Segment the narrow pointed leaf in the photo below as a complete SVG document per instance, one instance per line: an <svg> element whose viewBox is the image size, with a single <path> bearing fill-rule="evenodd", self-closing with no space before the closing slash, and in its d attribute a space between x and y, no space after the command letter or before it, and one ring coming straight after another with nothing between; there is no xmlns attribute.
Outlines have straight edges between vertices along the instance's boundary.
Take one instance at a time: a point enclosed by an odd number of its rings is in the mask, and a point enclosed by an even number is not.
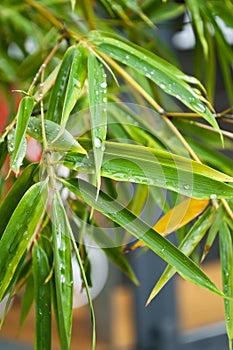
<svg viewBox="0 0 233 350"><path fill-rule="evenodd" d="M61 151L73 150L74 152L78 152L86 154L85 150L71 134L66 130L63 131L59 125L49 120L45 120L45 128L46 138L48 142L50 150ZM41 119L34 117L30 118L27 130L27 133L38 141L42 142L42 132ZM57 138L55 142L53 142L58 134L60 134L60 138Z"/></svg>
<svg viewBox="0 0 233 350"><path fill-rule="evenodd" d="M91 33L92 41L100 51L134 69L145 76L150 79L168 94L173 96L179 100L185 105L208 121L214 128L220 132L218 124L215 118L212 114L207 105L203 103L204 97L200 98L200 96L186 81L191 81L191 79L187 79L185 75L166 61L142 48L126 41L119 37L105 33L101 33ZM196 83L197 79L192 80Z"/></svg>
<svg viewBox="0 0 233 350"><path fill-rule="evenodd" d="M168 152L141 146L128 144L109 142L105 141L105 146L104 157L101 170L101 175L119 181L127 181L155 186L165 188L182 194L186 196L198 199L219 198L228 198L233 196L233 187L222 181L232 182L233 178L223 173L217 171L207 166L183 157L172 154ZM81 155L69 152L65 157L63 164L71 169L83 171L89 173L94 173L95 169L92 155L89 152L89 158L86 158Z"/></svg>
<svg viewBox="0 0 233 350"><path fill-rule="evenodd" d="M188 233L186 235L181 243L178 248L187 256L190 256L193 251L198 244L201 240L212 223L213 221L213 217L211 209L207 209L199 219L195 223ZM176 271L173 266L169 265L165 270L153 289L147 301L147 306L154 298L165 285L174 275Z"/></svg>
<svg viewBox="0 0 233 350"><path fill-rule="evenodd" d="M102 163L104 150L104 143L106 139L107 127L107 99L106 94L107 90L107 86L106 75L102 63L101 64L93 53L89 53L88 60L88 79L89 101L90 106L91 126L91 131L93 143L93 148L95 164L96 174L96 179L97 189L101 188L100 187L100 171Z"/></svg>
<svg viewBox="0 0 233 350"><path fill-rule="evenodd" d="M233 245L232 236L230 231L226 223L222 222L220 226L219 241L220 239L220 257L222 269L222 277L223 291L225 295L232 299L224 299L225 314L226 324L226 328L229 341L229 348L232 349L233 333Z"/></svg>
<svg viewBox="0 0 233 350"><path fill-rule="evenodd" d="M205 58L207 58L208 52L208 44L204 35L204 29L203 23L200 12L200 8L199 8L197 0L187 0L186 2L189 10L192 16L193 21L193 25L195 25L198 36L202 46Z"/></svg>
<svg viewBox="0 0 233 350"><path fill-rule="evenodd" d="M1 301L7 288L13 278L21 259L30 246L38 225L45 211L48 195L47 183L39 182L29 188L20 201L18 205L13 213L0 241L0 299Z"/></svg>
<svg viewBox="0 0 233 350"><path fill-rule="evenodd" d="M14 184L11 188L7 195L1 203L0 206L0 239L13 213L19 202L25 193L35 182L35 176L37 172L38 168L38 164L36 163L32 163L24 170L20 177L16 180Z"/></svg>
<svg viewBox="0 0 233 350"><path fill-rule="evenodd" d="M0 142L0 170L2 169L2 165L3 166L6 159L7 153L7 142L6 140L2 140L4 141Z"/></svg>
<svg viewBox="0 0 233 350"><path fill-rule="evenodd" d="M51 350L51 325L52 327L51 318L51 292L50 281L45 282L50 272L50 269L48 259L46 254L44 250L36 242L33 248L33 274L34 280L35 302L35 319L36 324L35 345L36 350Z"/></svg>
<svg viewBox="0 0 233 350"><path fill-rule="evenodd" d="M61 122L63 108L65 96L65 94L67 90L67 86L70 72L73 60L74 54L76 50L76 46L71 46L66 52L62 60L62 62L54 84L52 90L50 97L48 108L48 113L47 111L46 117L47 119L57 123L60 124Z"/></svg>
<svg viewBox="0 0 233 350"><path fill-rule="evenodd" d="M54 261L55 283L55 290L57 303L58 319L58 325L61 347L63 349L69 349L70 345L71 334L72 318L73 282L71 259L70 225L59 194L55 193L52 203L52 230L54 249Z"/></svg>
<svg viewBox="0 0 233 350"><path fill-rule="evenodd" d="M223 215L224 213L222 207L220 206L218 210L215 214L214 218L213 223L208 232L207 238L205 243L205 247L204 247L202 256L201 261L203 261L209 252L210 248L211 248L218 233L223 220Z"/></svg>
<svg viewBox="0 0 233 350"><path fill-rule="evenodd" d="M76 45L73 49L73 57L71 65L65 93L63 106L61 119L60 124L63 131L71 112L77 101L79 97L83 87L86 77L86 73L87 69L86 64L86 48L80 46L76 47Z"/></svg>
<svg viewBox="0 0 233 350"><path fill-rule="evenodd" d="M29 120L30 117L34 106L34 99L28 96L26 96L21 100L17 114L16 119L17 119L15 135L14 136L14 149L12 154L10 158L10 168L17 174L19 171L19 169L25 156L26 151L24 145L25 140L25 136Z"/></svg>
<svg viewBox="0 0 233 350"><path fill-rule="evenodd" d="M113 221L123 227L135 237L143 241L147 247L175 268L178 273L184 278L207 289L220 295L224 295L221 292L196 264L170 242L163 237L141 219L137 217L118 202L105 193L101 191L96 202L96 188L87 182L80 179L71 179L69 180L62 180L63 184L71 191L82 198L95 209L102 213Z"/></svg>

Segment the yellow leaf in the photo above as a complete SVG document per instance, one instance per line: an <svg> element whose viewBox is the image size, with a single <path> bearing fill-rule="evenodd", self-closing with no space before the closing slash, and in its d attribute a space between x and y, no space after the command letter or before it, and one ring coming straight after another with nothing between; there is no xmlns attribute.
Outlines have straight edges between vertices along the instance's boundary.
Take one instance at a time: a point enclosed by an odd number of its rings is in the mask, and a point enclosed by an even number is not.
<svg viewBox="0 0 233 350"><path fill-rule="evenodd" d="M175 231L184 226L191 221L196 217L208 206L209 200L200 200L192 198L188 198L173 208L167 213L154 225L153 229L162 235L165 236ZM134 250L144 245L141 241L137 241L129 250L130 251Z"/></svg>

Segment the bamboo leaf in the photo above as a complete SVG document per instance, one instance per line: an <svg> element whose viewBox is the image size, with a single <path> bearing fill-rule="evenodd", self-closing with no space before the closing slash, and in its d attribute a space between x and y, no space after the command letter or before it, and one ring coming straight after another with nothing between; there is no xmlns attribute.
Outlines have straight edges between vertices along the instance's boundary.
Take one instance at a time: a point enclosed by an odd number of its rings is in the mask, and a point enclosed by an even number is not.
<svg viewBox="0 0 233 350"><path fill-rule="evenodd" d="M50 270L48 259L46 254L44 250L36 243L35 243L32 254L33 258L33 274L34 280L35 302L36 330L35 345L36 350L51 350L51 325L52 327L51 318L51 294L50 281L46 283L46 278L48 277Z"/></svg>
<svg viewBox="0 0 233 350"><path fill-rule="evenodd" d="M91 131L93 143L93 148L95 163L96 175L96 179L97 189L99 190L101 184L100 181L100 171L102 163L104 151L104 143L106 139L107 127L107 99L106 95L107 89L106 75L102 63L101 64L93 53L89 53L88 58L88 80L89 98L91 121Z"/></svg>
<svg viewBox="0 0 233 350"><path fill-rule="evenodd" d="M220 130L216 120L207 106L201 101L208 102L193 89L191 87L188 83L192 82L195 84L202 85L194 78L188 77L166 61L142 48L126 41L119 37L105 33L99 33L91 32L91 38L98 50L134 69L145 76L150 79L168 94L173 96L179 100L185 105L208 121L214 128L220 132Z"/></svg>
<svg viewBox="0 0 233 350"><path fill-rule="evenodd" d="M54 249L54 261L55 283L55 290L57 303L58 319L58 326L61 348L64 349L69 349L71 336L72 316L73 286L73 280L71 260L70 228L67 216L62 203L59 193L55 192L52 203L52 230Z"/></svg>
<svg viewBox="0 0 233 350"><path fill-rule="evenodd" d="M7 194L3 201L1 202L0 207L0 239L12 215L24 194L35 182L35 176L37 172L38 167L38 163L32 163L25 169L21 175L16 181Z"/></svg>
<svg viewBox="0 0 233 350"><path fill-rule="evenodd" d="M50 150L61 151L73 150L75 152L79 152L85 154L87 153L84 148L80 146L80 145L68 131L66 130L63 131L59 125L49 120L45 120L45 128L46 138L48 142ZM38 141L42 142L42 129L41 120L35 117L31 117L28 126L27 133ZM57 135L61 136L54 141Z"/></svg>
<svg viewBox="0 0 233 350"><path fill-rule="evenodd" d="M87 71L86 62L86 48L80 46L76 47L76 46L72 49L73 53L73 56L68 79L66 88L65 93L62 112L60 123L61 129L64 130L68 119L72 110L76 103L79 97L83 87L86 77L86 69Z"/></svg>
<svg viewBox="0 0 233 350"><path fill-rule="evenodd" d="M211 248L216 237L222 222L223 218L223 211L221 206L220 206L216 214L215 214L213 223L209 230L208 234L203 251L203 255L202 256L201 261L203 261L209 252L210 248Z"/></svg>
<svg viewBox="0 0 233 350"><path fill-rule="evenodd" d="M68 82L74 55L76 51L76 46L71 46L66 52L64 56L54 84L51 93L48 107L48 111L46 117L47 119L60 124L61 122L65 96L67 90L67 86Z"/></svg>
<svg viewBox="0 0 233 350"><path fill-rule="evenodd" d="M0 241L0 300L2 300L3 296L15 274L18 266L23 256L30 246L37 227L44 214L46 206L48 195L47 183L43 182L39 182L29 188L20 201L18 205L13 213Z"/></svg>
<svg viewBox="0 0 233 350"><path fill-rule="evenodd" d="M168 152L137 145L109 142L105 141L105 148L104 157L101 170L101 175L119 181L127 181L155 186L165 188L182 194L186 196L201 199L228 198L233 196L233 187L224 183L223 181L232 182L233 178L225 174L186 158L172 154ZM85 158L81 155L68 152L62 162L66 166L72 169L92 173L95 171L93 157L89 152L89 158ZM84 142L86 149L89 146Z"/></svg>
<svg viewBox="0 0 233 350"><path fill-rule="evenodd" d="M226 324L226 328L229 341L229 348L232 349L233 331L233 247L232 236L230 231L226 223L222 222L220 226L219 238L220 242L220 257L222 269L222 280L223 290L224 294L231 299L224 299L225 314Z"/></svg>
<svg viewBox="0 0 233 350"><path fill-rule="evenodd" d="M190 256L194 249L198 244L201 240L212 223L213 221L213 217L211 208L208 208L196 222L184 238L178 248L182 252L187 256ZM167 267L151 292L146 304L148 305L154 298L164 286L173 276L176 272L173 266L167 266Z"/></svg>
<svg viewBox="0 0 233 350"><path fill-rule="evenodd" d="M4 141L2 143L0 139L0 170L1 170L3 165L4 165L7 155L7 144L6 140L2 140Z"/></svg>
<svg viewBox="0 0 233 350"><path fill-rule="evenodd" d="M142 240L148 248L158 255L164 260L174 267L181 276L186 279L207 289L220 295L224 295L221 292L196 264L172 244L142 220L137 217L118 202L100 190L99 196L96 202L96 188L87 182L80 179L71 179L69 180L62 180L62 183L71 191L83 199L95 209L102 213L113 221L123 227L135 237Z"/></svg>
<svg viewBox="0 0 233 350"><path fill-rule="evenodd" d="M17 114L16 118L17 120L15 133L14 138L14 148L12 154L10 158L10 168L17 174L19 171L19 169L25 156L26 150L24 145L25 141L25 136L29 120L30 117L34 106L34 99L28 96L26 96L21 100Z"/></svg>
<svg viewBox="0 0 233 350"><path fill-rule="evenodd" d="M208 44L204 35L204 28L202 18L200 13L200 9L196 0L187 0L186 2L189 10L192 16L194 26L195 26L200 41L202 46L205 58L207 58L208 52Z"/></svg>

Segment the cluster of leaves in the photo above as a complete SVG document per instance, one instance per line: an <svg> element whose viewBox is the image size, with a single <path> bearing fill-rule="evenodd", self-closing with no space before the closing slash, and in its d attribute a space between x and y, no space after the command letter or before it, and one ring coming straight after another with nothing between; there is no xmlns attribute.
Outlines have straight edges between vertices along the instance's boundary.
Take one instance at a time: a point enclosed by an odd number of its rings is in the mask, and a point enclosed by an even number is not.
<svg viewBox="0 0 233 350"><path fill-rule="evenodd" d="M7 308L13 295L24 287L22 303L22 320L24 320L34 299L36 320L35 349L51 349L51 314L53 306L62 349L70 349L72 318L73 281L71 258L76 256L88 297L93 325L93 350L95 346L95 317L89 290L91 273L87 267L88 253L83 247L87 234L134 283L139 283L126 258L125 251L144 245L167 262L168 266L150 294L148 304L176 272L186 279L224 297L227 331L231 348L233 333L233 245L232 160L221 153L221 147L232 148L232 134L219 128L217 118L231 123L230 109L221 113L215 113L213 105L216 45L230 101L232 100L232 84L230 73L233 55L216 18L220 17L226 25L231 26L233 4L230 0L202 2L187 0L182 5L172 1L142 1L140 7L136 0L124 0L80 1L76 6L75 1L56 0L24 1L5 0L1 6L1 42L0 77L4 87L14 83L14 87L25 90L16 115L12 114L0 140L0 166L5 167L8 153L10 171L18 176L10 175L14 183L0 203L0 300L8 296ZM193 26L200 57L204 57L204 72L200 71L201 63L197 64L199 77L207 87L207 91L196 77L185 74L178 67L175 59L156 34L156 27L162 21L174 19L188 10ZM219 245L222 269L223 291L220 291L190 256L205 236L205 247L200 260L204 260L217 235L220 241ZM142 220L140 215L150 197L164 215L153 226ZM33 138L41 143L42 155L40 163L32 163L26 158L27 138ZM178 248L163 237L178 230ZM104 216L106 220L105 227L116 228L117 238L113 238L102 225ZM69 177L63 178L58 175L61 166L69 168ZM129 233L138 241L131 247L125 247ZM133 183L134 197L129 200L131 184ZM62 196L64 189L69 189L65 201ZM119 182L123 190L119 192ZM181 103L188 111L184 112Z"/></svg>

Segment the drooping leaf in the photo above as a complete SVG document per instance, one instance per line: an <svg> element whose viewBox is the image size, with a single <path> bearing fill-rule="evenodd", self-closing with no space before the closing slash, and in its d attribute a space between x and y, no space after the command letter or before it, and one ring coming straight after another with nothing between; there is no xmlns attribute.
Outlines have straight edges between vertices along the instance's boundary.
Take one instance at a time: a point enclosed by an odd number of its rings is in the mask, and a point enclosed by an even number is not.
<svg viewBox="0 0 233 350"><path fill-rule="evenodd" d="M37 172L38 168L38 164L36 163L31 163L22 173L21 175L16 181L7 194L7 195L1 203L0 206L0 239L13 213L19 202L25 193L35 182L35 176Z"/></svg>
<svg viewBox="0 0 233 350"><path fill-rule="evenodd" d="M196 264L172 244L142 220L137 217L118 202L100 190L98 200L95 198L96 188L87 182L80 179L71 179L69 180L62 180L62 183L71 191L83 199L94 208L118 224L123 227L135 237L143 241L145 245L164 260L173 266L180 275L184 278L207 289L220 295L224 295L221 292Z"/></svg>
<svg viewBox="0 0 233 350"><path fill-rule="evenodd" d="M35 340L35 350L51 350L51 293L50 281L46 281L46 279L50 273L50 269L48 259L46 254L44 250L40 247L38 243L35 243L33 249L32 255L33 265L34 288L35 294L35 320L36 325Z"/></svg>
<svg viewBox="0 0 233 350"><path fill-rule="evenodd" d="M29 120L30 117L34 106L34 100L32 97L26 96L21 100L17 114L16 119L17 120L15 133L14 138L14 148L12 154L10 158L10 168L17 174L19 171L19 169L25 156L26 151L24 145L25 140L25 136Z"/></svg>
<svg viewBox="0 0 233 350"><path fill-rule="evenodd" d="M128 42L119 37L105 33L97 33L91 33L91 39L96 46L98 50L108 55L112 58L121 62L149 78L163 90L167 93L173 96L179 100L189 108L194 111L208 121L214 128L220 132L219 127L215 118L205 103L201 101L207 102L204 98L199 95L188 83L194 82L194 84L199 84L197 79L185 75L175 67L159 57L136 45Z"/></svg>
<svg viewBox="0 0 233 350"><path fill-rule="evenodd" d="M19 264L26 251L28 250L30 246L38 225L45 212L48 195L47 183L43 182L39 182L30 187L19 202L8 223L0 241L0 300L2 300L3 296L15 274Z"/></svg>
<svg viewBox="0 0 233 350"><path fill-rule="evenodd" d="M73 280L71 260L71 256L70 227L67 216L60 197L59 193L55 192L52 203L52 230L54 249L54 262L55 284L55 289L58 314L58 326L61 348L69 349L71 336L72 316L73 288Z"/></svg>
<svg viewBox="0 0 233 350"><path fill-rule="evenodd" d="M225 314L226 324L226 328L229 341L229 348L232 349L233 333L233 247L232 236L227 224L223 221L220 226L219 238L220 244L220 256L222 271L222 279L223 291L225 295L232 299L224 299Z"/></svg>
<svg viewBox="0 0 233 350"><path fill-rule="evenodd" d="M90 106L91 128L92 139L96 173L96 181L98 191L100 186L100 171L102 163L104 151L104 143L106 139L107 127L107 96L106 98L107 87L106 74L103 67L102 63L98 61L96 57L93 53L89 53L88 58L88 79L89 101Z"/></svg>
<svg viewBox="0 0 233 350"><path fill-rule="evenodd" d="M56 123L46 119L45 124L45 130L46 136L50 149L56 151L63 151L72 150L75 152L79 152L85 154L87 153L74 138L67 130L62 131L61 127ZM42 131L41 120L35 117L31 117L29 121L27 132L30 136L34 137L38 141L42 142ZM60 137L54 142L53 141L60 133Z"/></svg>
<svg viewBox="0 0 233 350"><path fill-rule="evenodd" d="M187 5L192 17L193 21L193 25L195 26L197 34L198 34L203 50L205 58L207 57L208 53L208 44L205 37L204 32L204 28L203 23L200 12L200 9L198 5L198 1L196 0L186 0Z"/></svg>
<svg viewBox="0 0 233 350"><path fill-rule="evenodd" d="M228 198L233 196L233 187L222 181L232 182L233 178L225 174L186 158L172 154L168 152L136 145L111 142L105 141L105 148L104 157L101 170L101 175L119 181L127 181L155 186L165 188L193 198L200 199ZM92 173L95 171L93 156L89 152L89 158L70 152L64 158L63 164L72 169Z"/></svg>

